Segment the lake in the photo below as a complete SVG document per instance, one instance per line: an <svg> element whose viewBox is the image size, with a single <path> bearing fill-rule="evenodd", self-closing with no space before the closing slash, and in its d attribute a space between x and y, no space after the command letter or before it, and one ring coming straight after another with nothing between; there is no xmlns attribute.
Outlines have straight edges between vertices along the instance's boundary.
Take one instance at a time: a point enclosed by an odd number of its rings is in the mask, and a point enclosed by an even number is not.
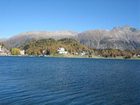
<svg viewBox="0 0 140 105"><path fill-rule="evenodd" d="M95 59L73 58L53 58L45 57L47 58L39 57L0 57L0 105L140 105L140 60L115 60Z"/></svg>

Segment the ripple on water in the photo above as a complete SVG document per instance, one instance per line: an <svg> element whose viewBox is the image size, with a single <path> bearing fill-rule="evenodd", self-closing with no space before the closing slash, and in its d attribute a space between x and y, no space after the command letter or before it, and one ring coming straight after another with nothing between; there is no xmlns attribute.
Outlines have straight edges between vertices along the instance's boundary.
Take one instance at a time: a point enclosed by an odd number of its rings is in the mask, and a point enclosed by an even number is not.
<svg viewBox="0 0 140 105"><path fill-rule="evenodd" d="M3 66L0 66L0 105L140 105L140 74L139 70L140 66L140 61L122 60L108 60L86 59L66 59L60 58L62 59L54 58L28 58L12 57L0 59L0 64Z"/></svg>

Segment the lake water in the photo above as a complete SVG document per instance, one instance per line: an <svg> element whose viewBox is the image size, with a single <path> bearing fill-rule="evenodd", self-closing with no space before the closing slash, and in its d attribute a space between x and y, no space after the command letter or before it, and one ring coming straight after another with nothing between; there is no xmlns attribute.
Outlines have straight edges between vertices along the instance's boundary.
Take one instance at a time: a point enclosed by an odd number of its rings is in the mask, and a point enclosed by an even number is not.
<svg viewBox="0 0 140 105"><path fill-rule="evenodd" d="M136 60L112 60L90 59L54 58L23 57L0 57L0 105L140 105L140 61Z"/></svg>

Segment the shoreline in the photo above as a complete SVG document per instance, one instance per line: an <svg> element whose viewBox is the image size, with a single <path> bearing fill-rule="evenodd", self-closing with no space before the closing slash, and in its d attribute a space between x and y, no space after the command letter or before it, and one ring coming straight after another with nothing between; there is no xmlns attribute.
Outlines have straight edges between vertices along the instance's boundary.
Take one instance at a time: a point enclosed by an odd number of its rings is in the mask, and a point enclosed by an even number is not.
<svg viewBox="0 0 140 105"><path fill-rule="evenodd" d="M70 56L60 55L56 55L42 56L28 55L23 56L25 55L9 55L3 56L5 55L0 55L0 57L32 57L45 58L49 57L50 59L50 57L55 58L79 58L83 59L81 58L90 59L101 59L108 60L106 59L110 60L108 59L115 60L140 60L140 58L137 57L129 58L126 59L122 57L114 57L116 58L112 57L103 57L99 56L101 57L97 56L92 57L84 56Z"/></svg>

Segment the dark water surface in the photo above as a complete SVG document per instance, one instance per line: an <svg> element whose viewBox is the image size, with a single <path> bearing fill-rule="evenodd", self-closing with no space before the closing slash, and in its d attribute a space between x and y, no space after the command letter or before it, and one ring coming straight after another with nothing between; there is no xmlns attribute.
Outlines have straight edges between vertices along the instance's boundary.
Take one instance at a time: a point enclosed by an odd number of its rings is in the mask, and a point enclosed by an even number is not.
<svg viewBox="0 0 140 105"><path fill-rule="evenodd" d="M0 57L0 105L140 105L140 61L136 60L115 60L83 59L49 58L25 57Z"/></svg>

